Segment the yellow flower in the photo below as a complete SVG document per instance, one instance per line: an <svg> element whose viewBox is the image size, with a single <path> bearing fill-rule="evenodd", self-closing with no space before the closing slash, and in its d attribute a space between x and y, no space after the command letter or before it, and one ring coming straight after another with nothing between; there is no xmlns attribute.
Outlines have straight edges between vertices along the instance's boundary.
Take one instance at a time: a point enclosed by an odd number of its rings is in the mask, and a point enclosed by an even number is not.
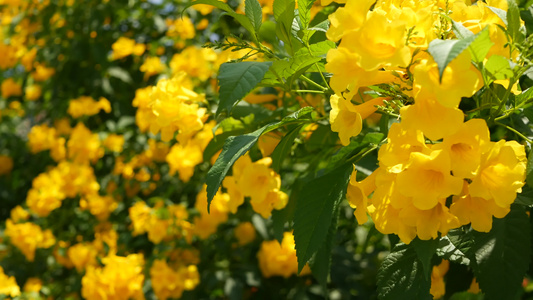
<svg viewBox="0 0 533 300"><path fill-rule="evenodd" d="M445 199L451 195L460 195L463 185L463 179L450 175L450 159L448 155L441 150L435 150L428 154L417 152L411 153L410 161L404 170L398 174L396 179L398 184L397 187L398 191L405 196L412 197L412 201L415 207L421 210L427 210L435 207L441 199Z"/></svg>
<svg viewBox="0 0 533 300"><path fill-rule="evenodd" d="M354 169L353 173L351 175L346 195L350 205L353 208L355 208L354 214L359 225L364 224L368 219L367 214L368 200L368 196L375 190L376 186L375 179L378 172L374 172L368 176L360 182L356 181L357 170Z"/></svg>
<svg viewBox="0 0 533 300"><path fill-rule="evenodd" d="M55 238L50 230L43 231L38 225L30 222L14 224L12 220L8 219L6 222L6 227L4 234L9 238L10 242L20 250L25 256L28 261L33 262L35 257L35 250L38 248L49 248L55 244Z"/></svg>
<svg viewBox="0 0 533 300"><path fill-rule="evenodd" d="M3 80L1 84L1 93L3 98L6 99L12 96L18 96L22 95L22 89L21 85L17 83L11 78L6 78L8 79Z"/></svg>
<svg viewBox="0 0 533 300"><path fill-rule="evenodd" d="M460 223L457 217L450 213L448 208L444 205L446 199L442 198L433 208L425 210L421 210L412 205L401 210L400 216L401 221L406 225L412 227L416 227L416 235L422 240L437 239L439 231L442 235L446 235L450 229L459 228Z"/></svg>
<svg viewBox="0 0 533 300"><path fill-rule="evenodd" d="M326 34L327 38L332 41L336 42L342 38L348 32L359 29L363 24L365 22L368 11L375 1L371 0L350 0L348 1L343 1L347 4L343 7L340 7L333 13L328 16L330 22L330 26ZM322 5L325 6L332 2L330 1L326 4L322 1Z"/></svg>
<svg viewBox="0 0 533 300"><path fill-rule="evenodd" d="M116 42L112 44L113 53L110 59L115 60L120 59L128 56L132 54L138 55L138 56L143 54L145 50L145 44L136 44L134 40L124 37L120 37Z"/></svg>
<svg viewBox="0 0 533 300"><path fill-rule="evenodd" d="M63 200L66 196L62 190L61 181L62 180L61 176L57 170L52 170L49 172L40 174L32 180L32 187L28 192L26 200L26 203L31 211L42 217L49 216L50 212L61 206Z"/></svg>
<svg viewBox="0 0 533 300"><path fill-rule="evenodd" d="M470 193L472 197L480 197L488 200L493 199L497 205L503 208L509 208L510 204L514 202L517 193L521 191L524 184L526 167L526 162L524 146L519 144L515 141L507 141L501 140L496 143L491 143L491 147L489 151L482 156L479 171L476 177L473 178L470 187Z"/></svg>
<svg viewBox="0 0 533 300"><path fill-rule="evenodd" d="M170 148L170 151L166 157L166 160L169 165L170 169L169 171L170 175L174 175L177 170L180 179L184 182L188 182L193 175L195 166L203 161L203 152L201 148L193 143L190 142L185 145L180 144L176 144Z"/></svg>
<svg viewBox="0 0 533 300"><path fill-rule="evenodd" d="M435 145L434 149L442 149L449 154L451 161L451 169L454 176L461 178L473 178L477 173L480 163L482 153L486 152L490 146L490 133L485 120L481 119L471 119L461 125L457 132L444 138L442 143Z"/></svg>
<svg viewBox="0 0 533 300"><path fill-rule="evenodd" d="M492 227L493 216L497 218L504 218L509 212L511 207L501 207L496 204L493 199L486 199L478 197L472 197L469 192L468 184L465 181L462 194L453 197L453 202L450 208L450 212L454 215L458 217L461 225L465 225L470 223L473 229L480 232L489 232Z"/></svg>
<svg viewBox="0 0 533 300"><path fill-rule="evenodd" d="M28 220L30 216L29 212L23 208L19 205L16 206L16 207L11 210L10 215L11 220L15 223L18 223L22 221Z"/></svg>
<svg viewBox="0 0 533 300"><path fill-rule="evenodd" d="M95 248L91 244L87 243L79 243L72 246L67 250L67 255L70 260L80 274L84 270L89 266L96 266L97 264L96 258L97 252Z"/></svg>
<svg viewBox="0 0 533 300"><path fill-rule="evenodd" d="M427 138L434 140L438 140L442 138L455 133L461 126L464 120L464 114L460 109L453 107L448 107L441 105L435 98L415 98L415 104L402 107L400 111L402 122L407 130L421 130Z"/></svg>
<svg viewBox="0 0 533 300"><path fill-rule="evenodd" d="M110 196L101 196L97 194L89 194L80 200L80 208L89 210L91 214L95 216L98 220L103 221L107 219L111 213L116 209L118 205L116 201Z"/></svg>
<svg viewBox="0 0 533 300"><path fill-rule="evenodd" d="M170 267L165 260L155 259L150 270L150 275L153 289L155 294L158 299L165 300L171 298L180 298L184 290L192 290L199 284L200 278L196 265L191 265L187 266L181 265L176 268Z"/></svg>
<svg viewBox="0 0 533 300"><path fill-rule="evenodd" d="M32 127L28 135L28 145L32 153L36 153L42 151L50 149L56 141L57 134L55 129L47 126L45 123L41 125L36 125Z"/></svg>
<svg viewBox="0 0 533 300"><path fill-rule="evenodd" d="M183 40L191 39L195 37L195 30L194 25L191 20L187 17L181 17L174 20L167 20L167 24L168 28L166 35L170 37L177 37Z"/></svg>
<svg viewBox="0 0 533 300"><path fill-rule="evenodd" d="M148 107L151 108L155 118L150 125L150 130L154 135L161 131L161 140L168 141L173 137L175 130L180 130L180 133L188 134L198 131L203 128L203 120L206 113L206 108L199 108L198 103L204 101L204 96L198 94L191 90L186 78L186 73L182 73L171 79L164 79L159 81L156 87L153 88L151 95L151 100Z"/></svg>
<svg viewBox="0 0 533 300"><path fill-rule="evenodd" d="M436 299L443 297L445 293L445 286L444 277L448 271L449 267L449 260L444 260L437 266L433 266L431 277L431 285L430 292L432 296Z"/></svg>
<svg viewBox="0 0 533 300"><path fill-rule="evenodd" d="M249 222L243 222L238 225L235 229L235 236L238 240L238 244L241 246L245 245L255 240L256 235L254 226Z"/></svg>
<svg viewBox="0 0 533 300"><path fill-rule="evenodd" d="M42 94L42 90L40 85L36 85L34 84L25 87L25 99L29 101L34 101L40 98L41 94Z"/></svg>
<svg viewBox="0 0 533 300"><path fill-rule="evenodd" d="M71 133L71 137L67 143L68 157L77 163L84 164L91 162L94 163L100 158L104 155L104 150L100 147L101 145L99 137L97 133L93 133L82 123L78 123Z"/></svg>
<svg viewBox="0 0 533 300"><path fill-rule="evenodd" d="M46 67L44 64L38 63L34 63L35 71L31 74L34 80L37 81L42 82L40 81L45 81L55 74L55 69Z"/></svg>
<svg viewBox="0 0 533 300"><path fill-rule="evenodd" d="M20 289L16 282L16 280L14 276L7 276L4 272L3 268L0 265L0 295L3 295L11 297L16 297L20 295Z"/></svg>
<svg viewBox="0 0 533 300"><path fill-rule="evenodd" d="M228 203L228 209L230 212L235 214L237 211L238 207L244 203L244 196L239 187L234 176L226 176L222 182L222 186L226 189L230 199Z"/></svg>
<svg viewBox="0 0 533 300"><path fill-rule="evenodd" d="M144 73L144 78L145 80L149 78L149 77L160 73L164 71L165 67L161 62L161 61L159 57L148 57L140 67L140 71Z"/></svg>
<svg viewBox="0 0 533 300"><path fill-rule="evenodd" d="M23 287L23 291L26 292L35 292L39 293L42 288L43 284L42 280L36 277L31 277L30 279L29 277Z"/></svg>
<svg viewBox="0 0 533 300"><path fill-rule="evenodd" d="M147 230L150 217L151 209L144 201L139 201L129 208L129 216L132 222L133 230L133 234L134 236L145 233Z"/></svg>
<svg viewBox="0 0 533 300"><path fill-rule="evenodd" d="M194 218L194 226L195 224L194 233L204 240L217 230L218 225L227 221L228 217L228 211L229 195L225 193L220 192L220 190L216 193L210 205L210 213L207 212L207 196L206 187L205 184L201 191L196 198L195 208L200 212L200 217Z"/></svg>
<svg viewBox="0 0 533 300"><path fill-rule="evenodd" d="M424 152L428 150L423 134L420 130L407 130L403 124L404 123L395 123L391 125L387 138L387 143L381 147L378 153L378 157L380 165L385 167L389 171L397 173L403 170L407 164L413 152Z"/></svg>
<svg viewBox="0 0 533 300"><path fill-rule="evenodd" d="M82 279L82 288L81 293L83 298L87 299L102 300L126 300L133 299L138 300L145 299L142 288L144 281L143 269L144 259L141 254L131 254L125 257L111 255L102 259L103 267L88 267L85 274Z"/></svg>
<svg viewBox="0 0 533 300"><path fill-rule="evenodd" d="M260 201L257 200L257 198L251 198L250 203L254 211L260 214L265 219L270 217L273 209L280 210L284 208L288 202L288 195L282 191L275 189L268 192L266 196Z"/></svg>
<svg viewBox="0 0 533 300"><path fill-rule="evenodd" d="M178 74L181 72L185 72L188 76L200 79L200 80L205 81L213 75L214 71L213 63L217 58L217 54L211 49L194 46L189 46L179 53L174 55L170 61L169 65L172 71L172 74Z"/></svg>
<svg viewBox="0 0 533 300"><path fill-rule="evenodd" d="M109 102L105 97L100 97L99 101L95 101L92 97L86 96L82 96L75 99L70 100L69 105L67 112L74 118L78 118L85 115L90 116L97 114L102 110L103 110L107 113L111 112L111 107Z"/></svg>
<svg viewBox="0 0 533 300"><path fill-rule="evenodd" d="M290 232L285 232L281 244L276 240L262 242L261 247L257 255L259 262L259 267L264 277L281 276L287 278L298 272L298 266L294 238L293 234ZM301 275L308 274L310 271L306 265L300 274Z"/></svg>
<svg viewBox="0 0 533 300"><path fill-rule="evenodd" d="M267 196L268 192L279 188L281 183L279 175L277 174L271 169L269 167L272 162L271 158L267 157L248 165L243 171L238 183L239 186L244 195L249 196L259 202Z"/></svg>
<svg viewBox="0 0 533 300"><path fill-rule="evenodd" d="M105 147L110 150L110 151L119 153L122 152L124 143L125 142L124 137L123 135L111 134L103 141L104 148Z"/></svg>
<svg viewBox="0 0 533 300"><path fill-rule="evenodd" d="M444 71L441 82L439 79L439 73L437 63L430 57L426 59L422 59L420 63L416 65L413 72L414 78L414 93L416 99L428 98L435 99L438 103L447 108L457 108L462 97L471 97L483 84L479 71L471 64L469 51L463 51L460 55L450 62Z"/></svg>
<svg viewBox="0 0 533 300"><path fill-rule="evenodd" d="M378 105L382 105L384 98L376 98L363 103L359 105L354 105L349 101L332 94L330 101L332 109L330 113L331 130L339 133L339 137L343 145L346 146L350 143L350 138L359 134L362 129L362 120L366 118L376 111Z"/></svg>
<svg viewBox="0 0 533 300"><path fill-rule="evenodd" d="M13 167L13 159L9 156L0 154L0 175L3 175L8 174L12 171Z"/></svg>

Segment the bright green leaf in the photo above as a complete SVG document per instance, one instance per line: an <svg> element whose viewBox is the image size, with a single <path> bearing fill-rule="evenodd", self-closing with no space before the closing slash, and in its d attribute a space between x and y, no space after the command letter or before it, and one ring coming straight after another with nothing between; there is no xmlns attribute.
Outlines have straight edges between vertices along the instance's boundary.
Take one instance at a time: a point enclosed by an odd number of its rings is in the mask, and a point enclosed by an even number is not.
<svg viewBox="0 0 533 300"><path fill-rule="evenodd" d="M509 79L515 75L511 67L508 59L502 56L498 55L493 55L486 61L485 68L490 75L493 80Z"/></svg>
<svg viewBox="0 0 533 300"><path fill-rule="evenodd" d="M507 19L507 30L513 42L521 42L522 39L520 31L521 24L520 23L520 11L518 6L516 2L516 0L507 0L508 4Z"/></svg>
<svg viewBox="0 0 533 300"><path fill-rule="evenodd" d="M470 45L481 33L465 38L461 40L444 40L436 39L430 42L428 49L428 51L432 56L438 66L439 72L439 79L442 80L442 75L444 71L448 64L470 46Z"/></svg>
<svg viewBox="0 0 533 300"><path fill-rule="evenodd" d="M245 13L248 18L254 27L255 31L259 32L260 29L262 24L262 8L260 4L257 0L245 0Z"/></svg>
<svg viewBox="0 0 533 300"><path fill-rule="evenodd" d="M424 272L424 269L413 247L402 243L395 246L391 253L386 257L381 266L378 275L378 285L379 299L387 300L408 299L417 299L422 300L433 299L429 292L431 283L428 274Z"/></svg>
<svg viewBox="0 0 533 300"><path fill-rule="evenodd" d="M294 233L299 273L311 257L314 254L319 250L326 238L333 218L335 208L344 196L346 192L348 181L353 169L352 164L346 164L328 173L312 180L304 186L298 199L294 219Z"/></svg>
<svg viewBox="0 0 533 300"><path fill-rule="evenodd" d="M506 11L502 9L490 6L487 5L486 7L488 8L495 14L504 22L505 26L508 26L508 22L507 11Z"/></svg>
<svg viewBox="0 0 533 300"><path fill-rule="evenodd" d="M240 100L256 87L258 83L262 80L272 63L272 62L243 61L245 62L231 63L223 63L220 67L218 78L219 82L220 90L219 94L220 100L219 106L217 110L217 114L224 110L230 112L235 103Z"/></svg>
<svg viewBox="0 0 533 300"><path fill-rule="evenodd" d="M474 35L474 33L472 32L461 23L452 20L452 29L454 33L458 39L463 39Z"/></svg>
<svg viewBox="0 0 533 300"><path fill-rule="evenodd" d="M470 44L469 49L471 56L473 61L479 64L483 62L490 49L494 43L490 39L490 35L487 27L477 34L477 38Z"/></svg>

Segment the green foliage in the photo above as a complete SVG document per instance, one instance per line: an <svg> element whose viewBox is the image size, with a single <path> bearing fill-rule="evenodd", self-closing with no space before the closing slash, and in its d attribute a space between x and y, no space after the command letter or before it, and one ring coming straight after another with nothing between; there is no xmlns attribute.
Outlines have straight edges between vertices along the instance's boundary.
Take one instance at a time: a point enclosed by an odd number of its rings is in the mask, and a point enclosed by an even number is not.
<svg viewBox="0 0 533 300"><path fill-rule="evenodd" d="M229 63L225 63L221 65L218 77L220 88L220 102L216 113L220 113L224 109L229 113L236 102L240 100L256 87L257 84L261 81L271 65L272 65L272 62L265 62L243 61L245 62Z"/></svg>
<svg viewBox="0 0 533 300"><path fill-rule="evenodd" d="M298 198L294 219L294 232L298 262L298 268L300 272L310 258L314 254L322 247L332 223L333 217L336 213L337 208L346 191L350 174L352 173L353 167L351 164L346 164L330 172L308 182L304 187ZM325 259L329 260L329 256L315 257L315 262L320 259Z"/></svg>
<svg viewBox="0 0 533 300"><path fill-rule="evenodd" d="M401 243L393 248L390 254L386 257L381 266L378 278L379 298L384 300L391 299L433 299L429 293L430 285L430 273L424 271L423 263L420 260L416 252L412 246Z"/></svg>
<svg viewBox="0 0 533 300"><path fill-rule="evenodd" d="M246 0L245 3L245 13L248 18L252 24L256 32L259 32L262 24L262 10L261 6L257 0Z"/></svg>

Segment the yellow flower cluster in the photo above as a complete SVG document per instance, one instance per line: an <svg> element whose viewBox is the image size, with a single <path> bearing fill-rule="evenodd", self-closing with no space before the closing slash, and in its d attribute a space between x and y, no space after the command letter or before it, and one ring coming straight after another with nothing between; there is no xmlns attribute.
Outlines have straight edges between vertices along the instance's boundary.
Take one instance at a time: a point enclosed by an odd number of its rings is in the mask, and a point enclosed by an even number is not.
<svg viewBox="0 0 533 300"><path fill-rule="evenodd" d="M65 147L66 139L60 136L55 128L47 126L45 123L41 125L37 125L32 127L28 135L28 145L32 153L35 153L47 150L50 150L50 155L55 161L59 161L65 158L66 154L66 149Z"/></svg>
<svg viewBox="0 0 533 300"><path fill-rule="evenodd" d="M18 96L22 95L22 89L21 85L16 82L11 78L6 78L8 79L3 80L0 87L1 89L1 93L3 98L6 99L12 96Z"/></svg>
<svg viewBox="0 0 533 300"><path fill-rule="evenodd" d="M174 267L169 266L166 261L157 259L154 262L150 270L150 275L154 292L158 299L165 300L171 298L181 298L183 291L187 291L192 290L199 284L200 278L196 265L183 265L179 264Z"/></svg>
<svg viewBox="0 0 533 300"><path fill-rule="evenodd" d="M231 202L233 202L229 194L223 193L219 190L215 195L210 204L210 212L207 211L207 198L206 185L204 185L202 189L198 194L196 200L195 207L200 213L200 217L195 217L193 221L195 234L201 239L206 239L212 234L216 232L218 225L227 221L228 217L229 208L233 206Z"/></svg>
<svg viewBox="0 0 533 300"><path fill-rule="evenodd" d="M79 118L82 116L90 116L98 114L102 110L107 113L111 113L111 106L109 101L105 97L100 97L99 101L95 101L92 97L86 96L82 96L75 99L70 100L69 105L67 112L74 118Z"/></svg>
<svg viewBox="0 0 533 300"><path fill-rule="evenodd" d="M15 277L6 275L3 269L0 265L0 295L15 297L20 295L20 289L16 282Z"/></svg>
<svg viewBox="0 0 533 300"><path fill-rule="evenodd" d="M133 40L129 38L125 37L121 37L112 45L113 53L111 57L112 60L117 60L129 56L133 54L139 56L144 53L146 49L146 45L137 43Z"/></svg>
<svg viewBox="0 0 533 300"><path fill-rule="evenodd" d="M11 244L17 247L24 255L28 261L34 261L35 257L35 252L37 248L49 248L55 244L55 238L50 230L43 230L36 224L29 222L15 224L12 220L8 219L6 222L6 228L4 233L9 239Z"/></svg>
<svg viewBox="0 0 533 300"><path fill-rule="evenodd" d="M257 255L261 272L265 278L275 276L282 276L286 278L298 273L298 266L294 238L293 234L290 232L285 232L281 244L276 240L262 242L261 247ZM303 275L310 274L310 270L307 264L302 270L299 275Z"/></svg>
<svg viewBox="0 0 533 300"><path fill-rule="evenodd" d="M166 206L163 200L158 200L152 209L143 201L136 202L129 210L129 215L132 222L134 236L148 232L148 239L154 243L157 244L165 240L180 238L184 238L189 244L192 239L192 232L193 228L191 223L187 221L188 217L187 209L182 205L170 205Z"/></svg>
<svg viewBox="0 0 533 300"><path fill-rule="evenodd" d="M227 191L230 196L231 201L230 212L236 213L237 209L244 201L244 197L250 197L250 202L255 212L259 213L262 217L266 218L270 217L272 210L275 209L279 210L285 207L288 201L288 196L284 192L280 190L281 182L280 176L269 167L272 163L271 157L266 157L253 163L249 155L245 155L238 159L232 168L233 172L233 176L227 176L223 181L223 186Z"/></svg>
<svg viewBox="0 0 533 300"><path fill-rule="evenodd" d="M360 225L367 220L367 208L378 230L386 234L395 233L407 244L417 236L425 241L446 234L451 229L471 223L474 230L488 232L492 226L492 217L503 218L509 211L511 205L524 184L526 161L525 148L514 141L491 142L489 129L483 119L472 119L464 123L464 114L458 107L462 97L471 97L482 85L480 75L470 62L469 51L464 51L447 66L440 79L437 65L427 53L420 53L415 58L412 82L412 88L406 91L414 100L414 104L400 107L401 122L393 124L389 131L386 144L381 147L378 154L379 168L363 181L357 182L353 173L348 189L347 196L351 205L356 208L355 215ZM346 5L329 18L333 24L327 36L335 40L342 39L339 49L328 52L328 64L335 77L337 63L351 59L359 71L355 71L360 77L348 79L342 76L332 79L332 86L338 94L332 97L332 108L337 108L339 117L333 120L346 128L340 130L341 142L346 145L350 137L360 132L346 133L350 121L356 120L360 124L360 116L356 118L352 112L376 99L357 106L351 106L350 98L342 99L364 85L380 83L386 83L378 73L408 65L414 48L426 48L429 40L437 35L432 29L437 26L440 19L433 19L431 12L440 5L434 1L406 2L398 6L389 1L378 1L372 11L365 13L372 1L348 1ZM418 32L407 40L406 29L414 26ZM340 22L349 22L350 26L340 26ZM452 200L451 206L446 206L447 198ZM399 18L386 20L384 15ZM464 6L456 4L454 12ZM344 108L336 103L345 101ZM339 125L332 122L332 129Z"/></svg>
<svg viewBox="0 0 533 300"><path fill-rule="evenodd" d="M133 299L138 300L145 299L144 294L142 289L144 281L143 269L144 263L144 259L142 255L138 254L131 254L126 257L111 255L102 259L103 267L97 267L89 266L85 274L82 279L82 295L85 299L104 300L126 300Z"/></svg>

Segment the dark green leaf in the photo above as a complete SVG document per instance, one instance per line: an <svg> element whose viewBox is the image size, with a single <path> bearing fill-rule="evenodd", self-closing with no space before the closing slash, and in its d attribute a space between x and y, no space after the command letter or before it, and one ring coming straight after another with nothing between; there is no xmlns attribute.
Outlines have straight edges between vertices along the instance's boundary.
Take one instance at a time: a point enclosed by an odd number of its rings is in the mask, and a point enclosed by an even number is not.
<svg viewBox="0 0 533 300"><path fill-rule="evenodd" d="M251 133L243 135L229 137L224 144L223 149L212 168L208 172L206 180L207 187L208 207L208 213L210 208L210 204L219 187L226 175L237 159L246 153L257 141L263 132L267 129L267 125Z"/></svg>
<svg viewBox="0 0 533 300"><path fill-rule="evenodd" d="M456 293L452 295L453 296L448 299L451 300L482 300L484 299L484 295L482 293L476 294L475 294L468 292L465 291L465 292Z"/></svg>
<svg viewBox="0 0 533 300"><path fill-rule="evenodd" d="M428 275L424 272L422 264L419 260L417 255L414 249L408 245L401 243L394 247L391 253L386 257L381 266L378 275L378 286L379 298L384 300L409 299L433 299L429 292L431 283Z"/></svg>
<svg viewBox="0 0 533 300"><path fill-rule="evenodd" d="M510 213L504 219L494 219L492 230L488 233L474 233L474 245L471 249L470 254L475 261L473 268L478 282L485 295L485 299L515 299L522 288L521 285L529 265L530 257L530 233L529 218L525 212L524 207L519 205L512 205Z"/></svg>
<svg viewBox="0 0 533 300"><path fill-rule="evenodd" d="M245 0L245 13L248 18L252 24L256 32L259 32L260 29L262 24L262 9L260 3L256 0Z"/></svg>
<svg viewBox="0 0 533 300"><path fill-rule="evenodd" d="M348 181L353 169L352 164L346 164L331 172L310 181L304 186L298 198L294 219L294 231L299 273L314 253L316 253L322 245L328 234L328 230L331 225L334 209L345 195Z"/></svg>
<svg viewBox="0 0 533 300"><path fill-rule="evenodd" d="M432 268L431 260L434 255L439 244L439 241L435 239L428 240L426 241L417 238L411 242L412 246L416 253L418 258L422 265L424 273L428 276L428 280L430 279L429 276L431 274Z"/></svg>
<svg viewBox="0 0 533 300"><path fill-rule="evenodd" d="M244 61L245 62L231 63L224 63L221 65L218 77L220 89L220 102L217 110L217 114L221 112L224 109L229 112L237 101L240 100L250 92L261 81L271 65L272 65L272 62L266 62Z"/></svg>
<svg viewBox="0 0 533 300"><path fill-rule="evenodd" d="M274 0L273 5L273 11L276 22L276 33L279 39L283 41L286 47L292 48L292 30L293 20L295 16L295 0ZM291 51L292 55L292 49Z"/></svg>
<svg viewBox="0 0 533 300"><path fill-rule="evenodd" d="M529 87L526 91L524 91L519 95L516 96L516 103L518 104L523 102L526 101L533 99L533 88Z"/></svg>
<svg viewBox="0 0 533 300"><path fill-rule="evenodd" d="M452 238L458 245L467 245L465 244L461 244L458 236L454 236L454 231L450 232L449 235L443 237L439 240L439 244L436 253L438 256L453 262L466 265L468 266L470 263L470 259L466 255L465 249L461 249L452 242ZM459 233L457 230L455 233ZM466 250L470 249L468 247Z"/></svg>
<svg viewBox="0 0 533 300"><path fill-rule="evenodd" d="M279 173L280 168L283 161L290 152L293 145L295 139L299 134L302 127L298 126L292 130L284 136L280 142L273 151L271 155L272 161L272 166L271 166L274 171Z"/></svg>
<svg viewBox="0 0 533 300"><path fill-rule="evenodd" d="M528 186L533 187L533 147L532 150L531 149L528 156L528 160L526 170L526 182Z"/></svg>
<svg viewBox="0 0 533 300"><path fill-rule="evenodd" d="M529 206L529 207L533 206L533 189L529 184L523 187L522 188L522 192L517 194L517 199L516 197L515 203L525 206ZM528 163L528 169L530 168L529 164L529 160Z"/></svg>
<svg viewBox="0 0 533 300"><path fill-rule="evenodd" d="M332 221L329 227L326 239L315 255L314 258L310 264L311 269L313 274L322 287L327 294L327 281L330 270L331 264L331 253L335 238L337 230L337 226L339 214L339 206L337 205L334 209Z"/></svg>

